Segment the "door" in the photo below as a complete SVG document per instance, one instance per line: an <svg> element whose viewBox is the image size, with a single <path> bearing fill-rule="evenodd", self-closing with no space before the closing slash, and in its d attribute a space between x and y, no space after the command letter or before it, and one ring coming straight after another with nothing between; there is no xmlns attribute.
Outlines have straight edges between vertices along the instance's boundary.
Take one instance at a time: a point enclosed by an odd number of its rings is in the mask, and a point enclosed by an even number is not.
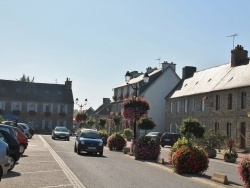
<svg viewBox="0 0 250 188"><path fill-rule="evenodd" d="M246 146L246 123L244 122L242 122L240 128L240 146L241 148L245 148Z"/></svg>

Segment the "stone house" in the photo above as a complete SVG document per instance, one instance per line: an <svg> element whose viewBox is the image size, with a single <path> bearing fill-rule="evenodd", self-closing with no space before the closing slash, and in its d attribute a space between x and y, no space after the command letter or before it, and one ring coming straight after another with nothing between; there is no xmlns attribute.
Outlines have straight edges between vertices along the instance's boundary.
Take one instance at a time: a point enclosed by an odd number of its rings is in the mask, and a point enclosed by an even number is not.
<svg viewBox="0 0 250 188"><path fill-rule="evenodd" d="M131 75L133 75L131 80L130 80L128 85L127 82L113 89L114 93L112 105L112 111L121 115L121 111L123 99L131 95L134 91L129 84L137 84L140 88L138 91L138 96L143 97L148 101L150 105L150 109L147 115L157 124L156 128L151 131L156 131L163 132L165 124L165 98L166 94L173 90L174 87L179 83L180 79L176 72L176 64L165 62L162 63L162 67L158 69L159 68L154 68L148 67L146 70L149 76L149 80L147 84L143 85L143 73L139 73L136 71L130 72ZM144 131L140 133L144 135Z"/></svg>
<svg viewBox="0 0 250 188"><path fill-rule="evenodd" d="M69 128L71 131L73 128L73 113L74 103L72 89L72 82L67 78L65 85L61 84L53 84L37 83L16 81L4 80L0 80L0 113L4 118L6 120L16 120L16 119L20 122L26 123L32 126L39 133L50 133L51 135L51 130L56 126L63 126Z"/></svg>
<svg viewBox="0 0 250 188"><path fill-rule="evenodd" d="M226 64L221 65L196 72L196 67L183 67L183 75L182 79L174 90L170 94L166 96L165 121L165 130L171 132L179 132L179 128L182 120L188 117L196 118L208 129L213 129L216 131L220 131L224 133L230 138L234 138L238 147L250 149L250 121L248 114L250 111L250 67L248 55L248 51L244 50L242 46L238 45L231 52L231 62Z"/></svg>

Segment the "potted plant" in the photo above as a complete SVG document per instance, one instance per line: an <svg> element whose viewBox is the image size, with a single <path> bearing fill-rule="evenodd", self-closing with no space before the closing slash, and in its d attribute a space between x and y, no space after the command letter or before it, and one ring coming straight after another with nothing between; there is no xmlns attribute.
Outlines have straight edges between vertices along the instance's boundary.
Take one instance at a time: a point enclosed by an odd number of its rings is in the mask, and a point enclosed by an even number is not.
<svg viewBox="0 0 250 188"><path fill-rule="evenodd" d="M127 141L131 141L132 135L133 135L133 131L129 128L125 128L127 129L124 129L124 134L127 140Z"/></svg>
<svg viewBox="0 0 250 188"><path fill-rule="evenodd" d="M224 161L227 162L235 163L237 158L238 158L238 155L235 149L233 148L235 144L235 142L233 138L229 138L227 141L228 151L225 152L224 157Z"/></svg>
<svg viewBox="0 0 250 188"><path fill-rule="evenodd" d="M240 178L243 182L245 187L250 187L250 180L249 178L250 170L249 166L250 168L250 157L245 155L241 158L243 159L239 162L238 169L238 171L237 169L239 176L240 174Z"/></svg>
<svg viewBox="0 0 250 188"><path fill-rule="evenodd" d="M219 149L220 151L221 146L225 143L226 135L225 135L218 131L213 130L215 129L211 129L207 131L205 131L203 138L197 139L194 141L199 145L200 145L204 147L206 152L208 153L209 158L215 158L217 156L217 152L216 149Z"/></svg>

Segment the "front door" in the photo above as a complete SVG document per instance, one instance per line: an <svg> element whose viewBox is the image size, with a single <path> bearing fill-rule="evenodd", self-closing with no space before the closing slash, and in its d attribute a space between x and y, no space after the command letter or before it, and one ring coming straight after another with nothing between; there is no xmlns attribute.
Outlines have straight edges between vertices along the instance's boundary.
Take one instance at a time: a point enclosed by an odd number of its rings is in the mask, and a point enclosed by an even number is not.
<svg viewBox="0 0 250 188"><path fill-rule="evenodd" d="M245 148L246 144L246 123L244 122L242 122L240 128L240 134L241 132L240 137L240 146L241 148Z"/></svg>

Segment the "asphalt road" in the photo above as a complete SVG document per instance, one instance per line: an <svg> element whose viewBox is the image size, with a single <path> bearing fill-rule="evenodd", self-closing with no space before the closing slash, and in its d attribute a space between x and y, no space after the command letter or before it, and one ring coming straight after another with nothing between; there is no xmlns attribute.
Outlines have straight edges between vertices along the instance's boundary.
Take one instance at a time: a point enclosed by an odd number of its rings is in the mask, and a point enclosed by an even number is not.
<svg viewBox="0 0 250 188"><path fill-rule="evenodd" d="M50 136L42 136L36 135L30 140L28 149L15 167L13 172L8 173L2 180L0 184L0 188L29 188L33 188L37 187L42 188L72 187L103 188L141 188L166 187L170 188L183 187L188 188L225 187L200 177L188 176L182 176L175 173L165 166L151 162L139 161L128 155L123 154L122 152L110 151L105 146L104 155L103 157L85 154L79 155L73 152L75 138L71 137L70 141L52 140Z"/></svg>

